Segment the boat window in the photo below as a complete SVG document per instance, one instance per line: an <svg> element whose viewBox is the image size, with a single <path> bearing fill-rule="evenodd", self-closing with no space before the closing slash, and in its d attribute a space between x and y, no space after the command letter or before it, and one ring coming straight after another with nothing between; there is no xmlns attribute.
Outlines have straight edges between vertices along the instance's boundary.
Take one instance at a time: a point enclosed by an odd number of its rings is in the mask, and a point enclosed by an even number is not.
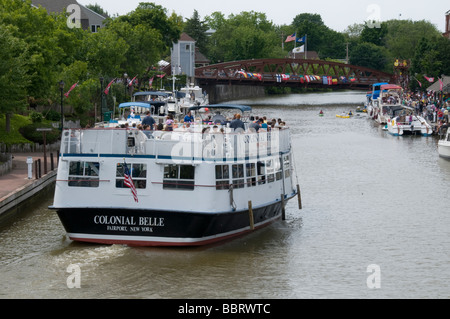
<svg viewBox="0 0 450 319"><path fill-rule="evenodd" d="M275 172L274 161L272 160L267 160L266 163L266 171L268 183L271 183L275 181Z"/></svg>
<svg viewBox="0 0 450 319"><path fill-rule="evenodd" d="M290 176L291 171L290 156L288 155L286 156L284 156L284 164L283 162L285 173L285 178L291 177Z"/></svg>
<svg viewBox="0 0 450 319"><path fill-rule="evenodd" d="M228 190L230 182L229 181L230 176L229 171L229 166L227 165L218 165L215 167L216 173L216 189L219 190Z"/></svg>
<svg viewBox="0 0 450 319"><path fill-rule="evenodd" d="M100 163L96 162L70 162L69 167L68 187L88 187L95 188L99 187L99 177Z"/></svg>
<svg viewBox="0 0 450 319"><path fill-rule="evenodd" d="M251 187L256 186L256 164L254 163L249 163L247 164L246 165L246 171L247 183L247 187Z"/></svg>
<svg viewBox="0 0 450 319"><path fill-rule="evenodd" d="M275 160L274 158L274 164L275 176L277 181L281 180L283 177L282 171L282 167L280 162L280 158L276 158Z"/></svg>
<svg viewBox="0 0 450 319"><path fill-rule="evenodd" d="M258 181L258 185L261 185L266 183L266 178L265 173L266 175L265 168L265 163L263 162L258 162L257 165Z"/></svg>
<svg viewBox="0 0 450 319"><path fill-rule="evenodd" d="M166 189L190 190L194 190L195 186L195 167L190 165L166 165L164 168L164 173L163 188Z"/></svg>
<svg viewBox="0 0 450 319"><path fill-rule="evenodd" d="M232 172L233 184L233 188L244 188L245 184L244 173L244 165L242 164L234 164L236 165L232 165Z"/></svg>
<svg viewBox="0 0 450 319"><path fill-rule="evenodd" d="M127 166L130 171L131 176L137 190L138 189L147 189L147 164L127 164ZM124 185L125 175L124 177L125 165L122 163L118 163L116 169L116 188L128 188L128 186Z"/></svg>

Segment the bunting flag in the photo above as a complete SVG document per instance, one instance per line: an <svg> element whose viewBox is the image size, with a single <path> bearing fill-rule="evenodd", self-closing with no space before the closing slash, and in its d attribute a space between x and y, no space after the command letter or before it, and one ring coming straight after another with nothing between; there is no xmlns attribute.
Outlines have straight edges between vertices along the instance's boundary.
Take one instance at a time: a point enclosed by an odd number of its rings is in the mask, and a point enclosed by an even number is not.
<svg viewBox="0 0 450 319"><path fill-rule="evenodd" d="M151 88L154 80L154 77L152 77L149 81L149 85Z"/></svg>
<svg viewBox="0 0 450 319"><path fill-rule="evenodd" d="M443 91L444 85L442 79L439 79L440 89L441 93Z"/></svg>
<svg viewBox="0 0 450 319"><path fill-rule="evenodd" d="M124 178L125 176L124 184L131 189L132 194L136 203L138 203L139 202L136 189L134 183L132 179L131 174L125 161L124 164Z"/></svg>
<svg viewBox="0 0 450 319"><path fill-rule="evenodd" d="M162 79L163 78L164 78L166 74L160 74L162 75L157 75L157 77Z"/></svg>
<svg viewBox="0 0 450 319"><path fill-rule="evenodd" d="M128 82L128 86L131 87L134 83L137 77L136 75L132 80Z"/></svg>
<svg viewBox="0 0 450 319"><path fill-rule="evenodd" d="M285 42L286 43L296 41L297 37L296 38L296 33L295 33L292 35L288 36Z"/></svg>
<svg viewBox="0 0 450 319"><path fill-rule="evenodd" d="M107 96L109 94L109 90L111 86L116 80L117 79L113 79L108 85L105 90L104 92Z"/></svg>
<svg viewBox="0 0 450 319"><path fill-rule="evenodd" d="M417 79L416 80L418 83L420 87L422 87L422 83Z"/></svg>
<svg viewBox="0 0 450 319"><path fill-rule="evenodd" d="M435 80L434 76L433 78L432 78L424 76L424 77L428 82L433 83Z"/></svg>
<svg viewBox="0 0 450 319"><path fill-rule="evenodd" d="M73 84L69 91L68 92L64 94L66 98L68 98L70 93L71 93L71 91L75 89L77 86L79 82L78 82L74 84Z"/></svg>

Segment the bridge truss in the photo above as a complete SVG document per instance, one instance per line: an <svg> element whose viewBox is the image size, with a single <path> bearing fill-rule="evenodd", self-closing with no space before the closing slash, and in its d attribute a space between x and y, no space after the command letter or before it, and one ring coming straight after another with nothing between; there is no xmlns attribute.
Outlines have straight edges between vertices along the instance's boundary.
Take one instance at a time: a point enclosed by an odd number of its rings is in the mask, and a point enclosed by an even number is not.
<svg viewBox="0 0 450 319"><path fill-rule="evenodd" d="M196 78L201 85L224 84L274 86L302 87L323 88L323 87L347 89L370 89L372 84L383 82L393 83L395 80L393 75L391 74L368 68L335 62L319 60L289 59L260 59L258 60L248 60L223 63L196 68Z"/></svg>

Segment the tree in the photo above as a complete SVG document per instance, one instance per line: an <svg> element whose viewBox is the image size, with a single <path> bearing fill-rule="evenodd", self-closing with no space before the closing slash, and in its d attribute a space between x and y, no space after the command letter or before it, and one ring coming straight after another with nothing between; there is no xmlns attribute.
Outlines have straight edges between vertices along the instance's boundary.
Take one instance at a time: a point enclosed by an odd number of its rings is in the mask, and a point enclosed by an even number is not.
<svg viewBox="0 0 450 319"><path fill-rule="evenodd" d="M184 29L184 32L196 40L196 45L203 54L207 54L208 37L207 37L206 33L209 28L207 23L205 21L201 21L197 10L194 10L193 16L189 19L187 19Z"/></svg>
<svg viewBox="0 0 450 319"><path fill-rule="evenodd" d="M217 28L215 33L211 37L209 48L209 57L214 63L226 61L279 57L274 55L280 53L275 49L279 43L279 37L276 32L272 22L268 21L265 14L252 11L250 12L242 12L238 15L231 15L225 20L222 14L215 13L206 20Z"/></svg>
<svg viewBox="0 0 450 319"><path fill-rule="evenodd" d="M11 32L5 27L0 24L0 102L0 113L6 114L6 130L9 134L10 128L10 115L25 108L26 102L26 87L28 83L27 66L27 61L26 56L27 50L27 46L25 42L13 36Z"/></svg>
<svg viewBox="0 0 450 319"><path fill-rule="evenodd" d="M325 25L320 15L318 14L302 13L295 17L291 25L297 34L298 38L307 35L307 51L316 51L322 59L329 58L340 58L344 57L346 53L345 36L341 33L332 30Z"/></svg>
<svg viewBox="0 0 450 319"><path fill-rule="evenodd" d="M386 49L382 47L376 45L372 43L361 43L351 50L350 57L350 63L354 65L370 68L383 71L388 71L387 68L388 67L389 55Z"/></svg>
<svg viewBox="0 0 450 319"><path fill-rule="evenodd" d="M125 22L134 27L141 25L146 29L150 31L152 29L157 31L164 44L164 49L167 50L171 47L173 43L178 41L181 33L182 26L179 22L183 20L175 14L168 16L167 13L167 9L153 3L144 3L142 1L134 11L126 15L118 17L116 20L120 22Z"/></svg>

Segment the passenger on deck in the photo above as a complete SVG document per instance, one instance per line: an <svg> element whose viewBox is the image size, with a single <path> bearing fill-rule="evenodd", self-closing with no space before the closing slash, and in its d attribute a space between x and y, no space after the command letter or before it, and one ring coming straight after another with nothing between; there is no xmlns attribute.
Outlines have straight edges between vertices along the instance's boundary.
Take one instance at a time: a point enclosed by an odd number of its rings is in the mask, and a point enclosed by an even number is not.
<svg viewBox="0 0 450 319"><path fill-rule="evenodd" d="M152 116L150 111L149 110L146 114L146 116L142 122L142 125L147 125L149 126L151 131L153 131L155 126L156 122Z"/></svg>
<svg viewBox="0 0 450 319"><path fill-rule="evenodd" d="M215 116L212 118L212 122L215 124L222 124L226 122L226 118L222 115L221 116L220 112L217 112Z"/></svg>
<svg viewBox="0 0 450 319"><path fill-rule="evenodd" d="M245 131L245 126L241 119L241 115L239 114L235 114L234 118L230 124L230 128L234 130L236 132L240 132Z"/></svg>
<svg viewBox="0 0 450 319"><path fill-rule="evenodd" d="M194 119L191 113L191 111L189 111L185 117L184 119L184 123L193 123L194 121Z"/></svg>

